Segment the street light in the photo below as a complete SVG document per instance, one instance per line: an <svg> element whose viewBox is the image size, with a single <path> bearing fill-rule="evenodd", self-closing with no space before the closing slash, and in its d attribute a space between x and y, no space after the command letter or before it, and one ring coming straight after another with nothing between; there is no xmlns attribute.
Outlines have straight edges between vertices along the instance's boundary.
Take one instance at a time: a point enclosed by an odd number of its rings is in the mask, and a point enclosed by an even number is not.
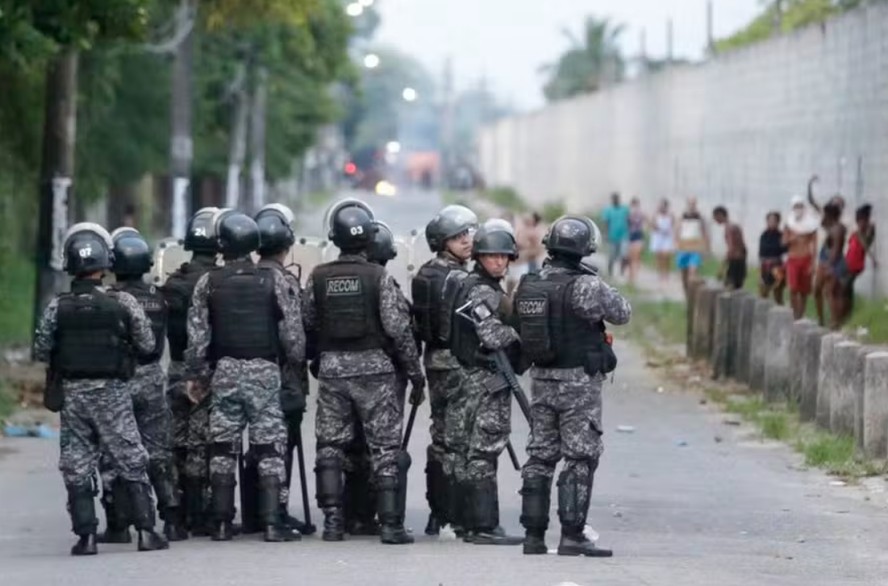
<svg viewBox="0 0 888 586"><path fill-rule="evenodd" d="M377 54L370 53L365 56L363 60L364 67L368 69L374 69L380 65L380 59Z"/></svg>
<svg viewBox="0 0 888 586"><path fill-rule="evenodd" d="M361 2L352 2L346 6L346 13L348 16L355 17L359 16L363 13L364 7Z"/></svg>
<svg viewBox="0 0 888 586"><path fill-rule="evenodd" d="M417 91L411 87L407 87L403 89L402 96L403 99L408 102L412 102L416 100L418 96Z"/></svg>

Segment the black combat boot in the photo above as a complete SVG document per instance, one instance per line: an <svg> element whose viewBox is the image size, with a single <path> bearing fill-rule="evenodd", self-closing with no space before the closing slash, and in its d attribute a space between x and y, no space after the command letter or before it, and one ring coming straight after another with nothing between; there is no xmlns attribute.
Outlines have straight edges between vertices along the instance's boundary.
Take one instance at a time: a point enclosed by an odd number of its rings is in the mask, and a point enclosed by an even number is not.
<svg viewBox="0 0 888 586"><path fill-rule="evenodd" d="M236 483L234 475L218 474L212 474L211 479L211 514L213 521L210 537L214 541L230 541L233 537L233 521L235 514L235 487Z"/></svg>
<svg viewBox="0 0 888 586"><path fill-rule="evenodd" d="M96 539L97 543L128 544L132 542L132 538L129 528L129 516L127 512L128 507L125 483L119 479L114 481L109 489L103 491L101 501L106 517L106 530L98 535Z"/></svg>
<svg viewBox="0 0 888 586"><path fill-rule="evenodd" d="M96 533L98 522L95 512L94 496L92 486L88 485L67 486L68 498L68 508L72 523L72 530L78 537L78 541L71 549L71 556L93 555L97 554L96 539Z"/></svg>
<svg viewBox="0 0 888 586"><path fill-rule="evenodd" d="M558 555L569 556L609 557L613 555L611 550L599 548L585 536L583 532L586 522L591 493L592 483L595 467L594 463L587 477L583 478L572 469L563 471L559 476L558 485L558 514L562 526L561 539L557 550Z"/></svg>
<svg viewBox="0 0 888 586"><path fill-rule="evenodd" d="M264 541L269 542L286 542L300 540L301 536L296 530L285 526L279 514L280 502L280 479L272 476L263 476L259 478L258 513L260 521L264 526Z"/></svg>
<svg viewBox="0 0 888 586"><path fill-rule="evenodd" d="M523 553L527 555L546 554L548 550L545 541L545 533L548 528L551 486L551 478L541 477L525 478L521 489L522 499L522 512L520 520L526 531L523 548Z"/></svg>
<svg viewBox="0 0 888 586"><path fill-rule="evenodd" d="M163 462L154 461L149 464L149 478L153 487L157 501L158 514L164 522L163 533L169 541L181 541L187 539L188 535L184 520L184 514L177 489L173 480L172 469Z"/></svg>
<svg viewBox="0 0 888 586"><path fill-rule="evenodd" d="M376 520L377 495L375 488L372 483L370 469L359 462L355 462L354 469L344 474L343 503L343 512L345 528L345 532L354 536L374 536L379 535L379 525Z"/></svg>
<svg viewBox="0 0 888 586"><path fill-rule="evenodd" d="M146 484L135 482L127 483L132 507L131 511L133 524L138 532L138 551L151 551L168 549L169 544L166 538L155 531L155 517L152 500L150 494L150 487Z"/></svg>
<svg viewBox="0 0 888 586"><path fill-rule="evenodd" d="M186 525L192 537L199 537L209 535L211 530L211 522L207 514L207 508L205 496L206 490L206 486L202 479L186 477L183 483L184 491L183 497Z"/></svg>
<svg viewBox="0 0 888 586"><path fill-rule="evenodd" d="M473 523L470 542L479 545L521 545L524 540L519 536L508 535L499 524L499 507L496 482L492 479L486 479L472 483L470 498L470 506Z"/></svg>
<svg viewBox="0 0 888 586"><path fill-rule="evenodd" d="M331 458L322 458L317 461L315 466L316 480L316 493L318 505L323 511L325 516L322 540L331 542L344 540L343 486L343 476L341 466L338 460Z"/></svg>
<svg viewBox="0 0 888 586"><path fill-rule="evenodd" d="M381 524L380 541L385 544L409 544L414 542L414 538L406 532L403 524L404 520L404 511L399 494L399 483L397 477L386 476L377 478L377 508ZM402 490L407 490L405 485Z"/></svg>
<svg viewBox="0 0 888 586"><path fill-rule="evenodd" d="M442 463L433 458L430 445L427 456L426 475L426 496L430 509L429 517L425 530L425 534L430 536L439 535L441 526L447 523L448 494L447 477L445 476Z"/></svg>

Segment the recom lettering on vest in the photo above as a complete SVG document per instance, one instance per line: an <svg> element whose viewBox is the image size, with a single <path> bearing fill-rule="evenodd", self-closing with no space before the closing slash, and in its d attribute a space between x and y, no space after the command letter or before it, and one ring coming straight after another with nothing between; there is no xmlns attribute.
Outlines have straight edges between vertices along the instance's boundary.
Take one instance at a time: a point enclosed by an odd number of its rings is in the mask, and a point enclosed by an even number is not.
<svg viewBox="0 0 888 586"><path fill-rule="evenodd" d="M544 298L539 299L527 299L518 301L517 306L517 311L520 315L527 316L534 316L545 315L547 312L548 299Z"/></svg>
<svg viewBox="0 0 888 586"><path fill-rule="evenodd" d="M336 295L354 295L362 293L360 276L345 276L343 277L328 278L326 281L326 289L327 295L335 296Z"/></svg>

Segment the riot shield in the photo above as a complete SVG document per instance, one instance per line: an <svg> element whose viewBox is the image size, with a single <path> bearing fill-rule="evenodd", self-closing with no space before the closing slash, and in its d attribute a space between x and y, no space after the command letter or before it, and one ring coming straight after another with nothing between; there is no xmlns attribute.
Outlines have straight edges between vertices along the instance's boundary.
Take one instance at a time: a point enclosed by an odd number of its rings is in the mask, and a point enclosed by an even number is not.
<svg viewBox="0 0 888 586"><path fill-rule="evenodd" d="M157 245L154 252L154 264L149 275L150 282L156 285L163 285L168 277L179 268L182 264L190 261L192 256L191 252L184 249L182 241L172 237L161 240Z"/></svg>

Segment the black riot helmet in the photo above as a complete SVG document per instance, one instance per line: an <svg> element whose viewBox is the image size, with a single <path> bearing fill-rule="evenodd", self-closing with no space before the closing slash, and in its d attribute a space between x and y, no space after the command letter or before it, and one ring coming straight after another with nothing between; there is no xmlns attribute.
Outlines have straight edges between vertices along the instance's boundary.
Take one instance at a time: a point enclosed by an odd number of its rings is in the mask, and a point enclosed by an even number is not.
<svg viewBox="0 0 888 586"><path fill-rule="evenodd" d="M463 233L477 228L478 220L476 214L466 207L461 205L449 205L439 211L426 227L425 235L429 247L432 252L440 252L444 250L446 241Z"/></svg>
<svg viewBox="0 0 888 586"><path fill-rule="evenodd" d="M596 224L587 217L566 215L553 222L543 240L543 244L550 253L561 253L582 258L597 251L600 238L600 232Z"/></svg>
<svg viewBox="0 0 888 586"><path fill-rule="evenodd" d="M112 270L118 277L139 277L150 271L153 264L151 248L147 242L136 229L129 227L120 227L111 233L114 254Z"/></svg>
<svg viewBox="0 0 888 586"><path fill-rule="evenodd" d="M334 225L334 219L338 213L346 208L355 207L363 210L368 214L371 219L375 219L374 213L370 206L364 202L356 198L350 197L338 201L331 205L325 213L324 222L324 229L328 232L332 232Z"/></svg>
<svg viewBox="0 0 888 586"><path fill-rule="evenodd" d="M89 222L82 222L74 225L68 230L65 236L63 248L64 252L64 270L71 275L78 276L106 270L112 267L114 258L112 238L105 228L97 224Z"/></svg>
<svg viewBox="0 0 888 586"><path fill-rule="evenodd" d="M373 221L376 231L371 242L367 248L367 256L369 261L385 266L387 262L397 257L397 251L393 234L388 225L380 221Z"/></svg>
<svg viewBox="0 0 888 586"><path fill-rule="evenodd" d="M258 248L259 254L263 256L273 255L287 250L295 243L295 236L292 226L294 219L293 212L287 207L281 204L275 203L264 206L255 216L255 220L258 226L260 238L260 244Z"/></svg>
<svg viewBox="0 0 888 586"><path fill-rule="evenodd" d="M226 209L217 211L214 223L215 229L218 239L218 248L225 259L233 259L246 256L257 250L260 244L260 238L258 226L252 218L236 210Z"/></svg>
<svg viewBox="0 0 888 586"><path fill-rule="evenodd" d="M346 206L337 210L331 219L331 229L328 238L343 252L364 250L372 241L377 229L372 216L360 206Z"/></svg>
<svg viewBox="0 0 888 586"><path fill-rule="evenodd" d="M218 251L218 244L214 221L215 215L219 210L215 207L206 207L197 211L190 219L187 225L184 241L184 249L195 253L206 254L216 254Z"/></svg>
<svg viewBox="0 0 888 586"><path fill-rule="evenodd" d="M473 240L472 258L476 260L480 254L505 254L512 260L516 260L518 256L517 244L512 226L503 219L491 219L484 223L475 233Z"/></svg>

